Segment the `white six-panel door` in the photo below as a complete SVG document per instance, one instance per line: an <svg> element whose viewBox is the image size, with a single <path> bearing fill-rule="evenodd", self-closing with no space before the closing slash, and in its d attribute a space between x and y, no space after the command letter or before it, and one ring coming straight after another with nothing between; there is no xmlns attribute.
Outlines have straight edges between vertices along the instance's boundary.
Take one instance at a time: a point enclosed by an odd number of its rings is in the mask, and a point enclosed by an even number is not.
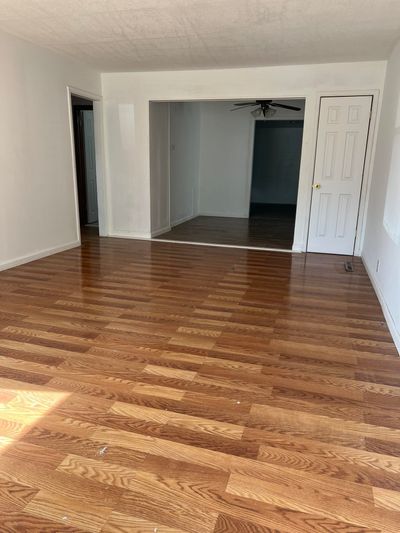
<svg viewBox="0 0 400 533"><path fill-rule="evenodd" d="M317 138L316 156L314 176L307 251L349 255L353 254L356 233L361 190L372 100L372 96L353 96L349 97L321 97L320 113Z"/></svg>

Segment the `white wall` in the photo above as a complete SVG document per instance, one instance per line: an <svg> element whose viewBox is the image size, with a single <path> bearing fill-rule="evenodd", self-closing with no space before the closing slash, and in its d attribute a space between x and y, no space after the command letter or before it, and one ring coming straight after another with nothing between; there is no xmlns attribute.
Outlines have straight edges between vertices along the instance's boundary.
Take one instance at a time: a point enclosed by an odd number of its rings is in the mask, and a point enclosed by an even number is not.
<svg viewBox="0 0 400 533"><path fill-rule="evenodd" d="M150 187L151 192L150 196L151 200L151 234L154 236L163 231L169 229L170 223L170 197L169 174L170 167L169 154L170 150L169 121L169 103L150 103L150 174L151 178Z"/></svg>
<svg viewBox="0 0 400 533"><path fill-rule="evenodd" d="M4 33L0 33L0 56L1 72L0 95L0 162L1 174L0 211L0 270L38 256L79 243L76 227L73 171L67 91L69 85L97 94L101 92L100 75L74 62Z"/></svg>
<svg viewBox="0 0 400 533"><path fill-rule="evenodd" d="M381 301L391 331L400 352L400 245L398 232L400 220L400 104L400 42L395 49L388 63L387 70L380 123L374 164L364 244L362 254L365 264L374 283Z"/></svg>
<svg viewBox="0 0 400 533"><path fill-rule="evenodd" d="M196 216L198 212L199 167L200 145L200 104L187 102L170 103L170 141L171 145L170 160L170 217L171 227Z"/></svg>
<svg viewBox="0 0 400 533"><path fill-rule="evenodd" d="M124 236L147 236L151 230L150 195L149 101L221 100L265 98L306 98L302 162L301 166L294 249L305 249L311 192L319 97L323 94L359 94L366 91L380 90L383 85L386 61L371 62L287 66L241 69L127 73L108 73L102 75L106 114L105 121L105 131L108 150L107 159L109 176L112 176L110 204L111 224L109 234Z"/></svg>
<svg viewBox="0 0 400 533"><path fill-rule="evenodd" d="M247 217L249 209L249 197L251 174L252 150L254 127L254 119L247 110L231 112L232 103L228 102L200 103L201 108L200 137L199 185L199 214L209 216Z"/></svg>

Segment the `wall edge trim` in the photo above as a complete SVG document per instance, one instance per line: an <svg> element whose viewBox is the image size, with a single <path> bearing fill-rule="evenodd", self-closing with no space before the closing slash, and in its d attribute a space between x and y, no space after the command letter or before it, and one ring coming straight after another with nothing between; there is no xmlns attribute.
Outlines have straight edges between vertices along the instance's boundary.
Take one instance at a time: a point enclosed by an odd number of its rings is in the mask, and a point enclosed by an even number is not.
<svg viewBox="0 0 400 533"><path fill-rule="evenodd" d="M171 221L171 228L172 228L190 220L191 220L199 216L200 215L195 214L193 215L188 215L184 217L178 219L174 221Z"/></svg>
<svg viewBox="0 0 400 533"><path fill-rule="evenodd" d="M362 261L375 292L382 309L387 326L391 335L396 348L400 357L400 331L398 331L388 306L381 290L379 284L374 275L367 265L365 258L361 256Z"/></svg>
<svg viewBox="0 0 400 533"><path fill-rule="evenodd" d="M119 238L132 239L147 240L151 239L151 233L147 232L145 232L141 233L137 232L114 231L107 234L108 237Z"/></svg>
<svg viewBox="0 0 400 533"><path fill-rule="evenodd" d="M218 217L239 218L249 219L248 213L226 212L217 213L215 212L206 212L200 211L197 216Z"/></svg>
<svg viewBox="0 0 400 533"><path fill-rule="evenodd" d="M152 238L167 232L171 230L171 225L160 228L156 230L152 231L150 237Z"/></svg>
<svg viewBox="0 0 400 533"><path fill-rule="evenodd" d="M6 270L43 258L65 251L81 246L80 240L78 240L66 244L44 249L38 252L31 254L23 256L18 257L14 259L4 262L0 263L0 271Z"/></svg>

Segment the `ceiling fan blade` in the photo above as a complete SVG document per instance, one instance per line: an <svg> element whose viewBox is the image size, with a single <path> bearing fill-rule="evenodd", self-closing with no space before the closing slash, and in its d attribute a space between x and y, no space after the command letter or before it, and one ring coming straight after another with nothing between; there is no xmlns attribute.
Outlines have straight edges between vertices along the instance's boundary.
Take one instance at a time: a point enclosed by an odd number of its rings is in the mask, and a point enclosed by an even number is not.
<svg viewBox="0 0 400 533"><path fill-rule="evenodd" d="M300 111L301 109L300 107L290 106L292 105L287 105L276 103L272 103L269 105L276 107L278 107L295 111Z"/></svg>
<svg viewBox="0 0 400 533"><path fill-rule="evenodd" d="M239 107L235 107L229 110L231 111L235 111L246 108L247 107L251 107L258 106L258 104L245 104L247 105L243 105Z"/></svg>
<svg viewBox="0 0 400 533"><path fill-rule="evenodd" d="M260 105L256 102L242 102L238 103L234 103L233 105L235 106L239 106L256 105Z"/></svg>

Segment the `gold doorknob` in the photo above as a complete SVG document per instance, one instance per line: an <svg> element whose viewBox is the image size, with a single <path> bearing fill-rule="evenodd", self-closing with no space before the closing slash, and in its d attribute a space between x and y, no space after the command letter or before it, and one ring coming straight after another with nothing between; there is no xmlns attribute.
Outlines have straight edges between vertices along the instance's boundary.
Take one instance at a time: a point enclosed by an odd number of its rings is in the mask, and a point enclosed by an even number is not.
<svg viewBox="0 0 400 533"><path fill-rule="evenodd" d="M319 189L321 188L321 184L317 183L313 185L314 190L315 189Z"/></svg>

